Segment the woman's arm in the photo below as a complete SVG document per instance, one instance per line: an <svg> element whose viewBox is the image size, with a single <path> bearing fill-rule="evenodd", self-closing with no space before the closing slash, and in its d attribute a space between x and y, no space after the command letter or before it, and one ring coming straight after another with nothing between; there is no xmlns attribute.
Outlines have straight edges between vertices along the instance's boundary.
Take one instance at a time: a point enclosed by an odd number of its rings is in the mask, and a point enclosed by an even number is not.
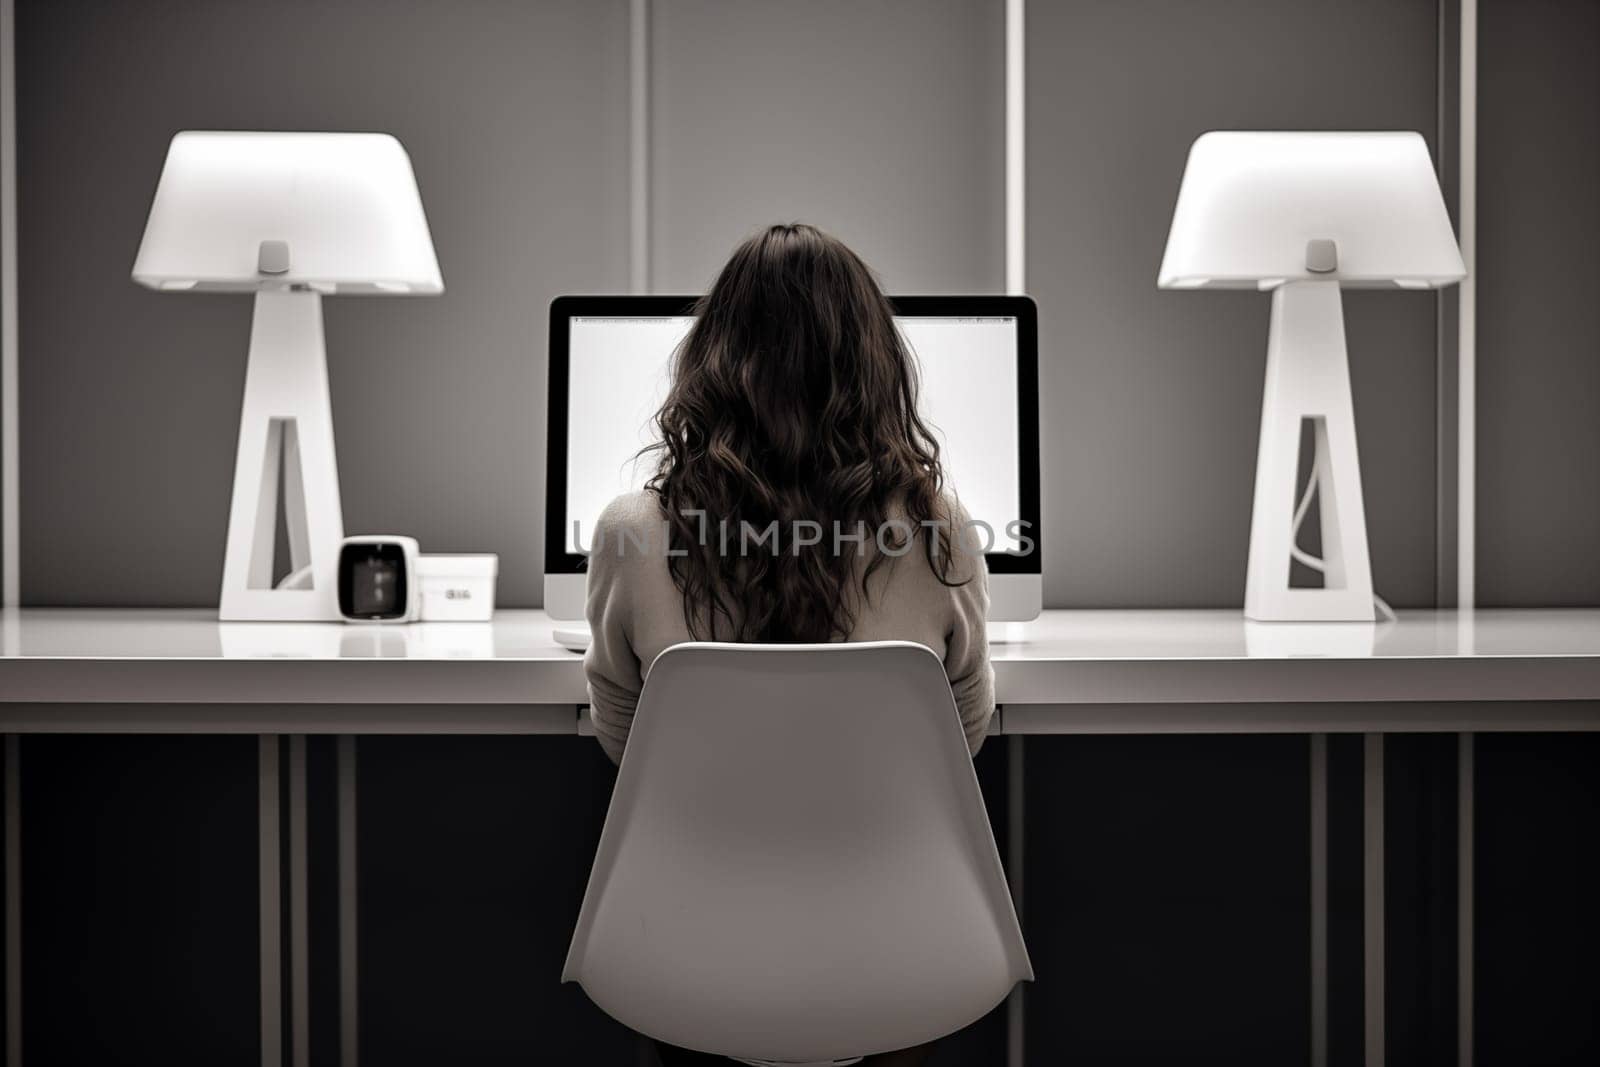
<svg viewBox="0 0 1600 1067"><path fill-rule="evenodd" d="M965 584L951 589L954 605L953 621L946 643L945 666L970 751L975 755L983 743L995 708L993 670L990 662L986 624L989 601L986 565L978 555L972 577Z"/></svg>
<svg viewBox="0 0 1600 1067"><path fill-rule="evenodd" d="M597 522L588 567L586 614L593 637L584 661L591 706L591 716L597 738L612 762L620 763L643 682L643 667L634 651L631 636L632 615L630 583L625 576L627 558L615 550L620 533L616 506L615 502L604 511Z"/></svg>

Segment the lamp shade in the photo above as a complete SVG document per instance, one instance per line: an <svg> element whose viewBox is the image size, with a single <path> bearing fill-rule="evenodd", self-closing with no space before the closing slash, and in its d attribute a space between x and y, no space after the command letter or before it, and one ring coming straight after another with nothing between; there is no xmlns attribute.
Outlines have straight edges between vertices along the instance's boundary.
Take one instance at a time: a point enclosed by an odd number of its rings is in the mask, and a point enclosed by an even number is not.
<svg viewBox="0 0 1600 1067"><path fill-rule="evenodd" d="M184 131L171 141L132 274L134 281L154 289L232 292L301 288L323 293L436 294L444 288L410 159L398 140L384 133Z"/></svg>
<svg viewBox="0 0 1600 1067"><path fill-rule="evenodd" d="M1346 287L1436 288L1462 280L1465 270L1425 142L1416 132L1261 132L1215 131L1202 134L1191 146L1158 279L1160 288L1271 288L1292 280L1336 280Z"/></svg>

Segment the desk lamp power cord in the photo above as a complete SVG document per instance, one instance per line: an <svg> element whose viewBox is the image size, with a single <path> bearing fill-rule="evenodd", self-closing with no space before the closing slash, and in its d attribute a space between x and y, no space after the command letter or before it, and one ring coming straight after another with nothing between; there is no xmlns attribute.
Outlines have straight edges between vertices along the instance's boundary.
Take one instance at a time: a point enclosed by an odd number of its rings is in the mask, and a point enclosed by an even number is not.
<svg viewBox="0 0 1600 1067"><path fill-rule="evenodd" d="M1306 487L1294 513L1290 545L1290 551L1293 559L1320 574L1326 575L1327 566L1324 559L1312 555L1300 547L1298 541L1300 531L1309 510L1310 503L1320 483L1324 460L1320 448L1314 455L1312 467ZM1372 599L1375 608L1384 623L1397 621L1396 613L1385 600L1374 592Z"/></svg>

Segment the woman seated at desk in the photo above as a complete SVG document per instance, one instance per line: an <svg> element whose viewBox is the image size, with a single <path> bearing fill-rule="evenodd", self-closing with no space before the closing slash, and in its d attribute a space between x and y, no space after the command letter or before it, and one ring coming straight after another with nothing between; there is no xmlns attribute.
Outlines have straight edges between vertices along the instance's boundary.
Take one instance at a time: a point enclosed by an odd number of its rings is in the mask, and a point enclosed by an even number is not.
<svg viewBox="0 0 1600 1067"><path fill-rule="evenodd" d="M995 705L985 623L989 599L982 555L960 543L966 513L944 485L938 444L917 411L917 369L871 270L846 245L808 225L779 225L740 244L696 310L696 322L674 358L670 390L657 416L659 464L646 489L613 500L597 523L589 564L587 614L594 638L585 660L595 731L608 756L620 762L647 667L662 650L684 641L797 642L912 640L933 649L944 661L971 752L980 747ZM866 1066L922 1063L930 1046L863 1060ZM662 1047L664 1064L728 1063L717 1057ZM777 540L759 540L776 524Z"/></svg>

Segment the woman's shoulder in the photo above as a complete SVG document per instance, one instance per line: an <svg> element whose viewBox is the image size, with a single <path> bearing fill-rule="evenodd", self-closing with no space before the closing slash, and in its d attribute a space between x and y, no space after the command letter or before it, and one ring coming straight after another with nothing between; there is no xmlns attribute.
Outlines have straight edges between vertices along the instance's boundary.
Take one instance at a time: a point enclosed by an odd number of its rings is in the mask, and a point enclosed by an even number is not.
<svg viewBox="0 0 1600 1067"><path fill-rule="evenodd" d="M937 499L937 504L940 509L953 525L958 526L970 521L970 516L955 490L947 485L940 489Z"/></svg>
<svg viewBox="0 0 1600 1067"><path fill-rule="evenodd" d="M661 522L662 516L658 495L648 490L638 490L622 494L612 499L602 511L597 521L597 528L605 529L637 531L647 527L653 528Z"/></svg>
<svg viewBox="0 0 1600 1067"><path fill-rule="evenodd" d="M980 540L975 538L971 526L973 519L955 491L949 487L943 487L938 499L943 518L948 524L945 530L952 558L950 572L945 576L947 580L964 583L977 579L981 583L987 577Z"/></svg>
<svg viewBox="0 0 1600 1067"><path fill-rule="evenodd" d="M590 547L588 568L591 574L617 567L635 569L644 558L663 557L666 538L658 497L647 489L623 494L615 498L601 511L587 540Z"/></svg>
<svg viewBox="0 0 1600 1067"><path fill-rule="evenodd" d="M896 572L910 571L917 576L917 580L932 589L948 592L950 583L963 583L984 573L983 556L970 527L973 519L956 492L951 487L943 487L934 499L926 522L929 526L915 531L918 546L926 539L938 538L932 548L934 566L895 567ZM890 509L890 521L911 522L906 503L899 499ZM926 561L927 546L910 551L897 552L890 555L915 557L914 561Z"/></svg>

